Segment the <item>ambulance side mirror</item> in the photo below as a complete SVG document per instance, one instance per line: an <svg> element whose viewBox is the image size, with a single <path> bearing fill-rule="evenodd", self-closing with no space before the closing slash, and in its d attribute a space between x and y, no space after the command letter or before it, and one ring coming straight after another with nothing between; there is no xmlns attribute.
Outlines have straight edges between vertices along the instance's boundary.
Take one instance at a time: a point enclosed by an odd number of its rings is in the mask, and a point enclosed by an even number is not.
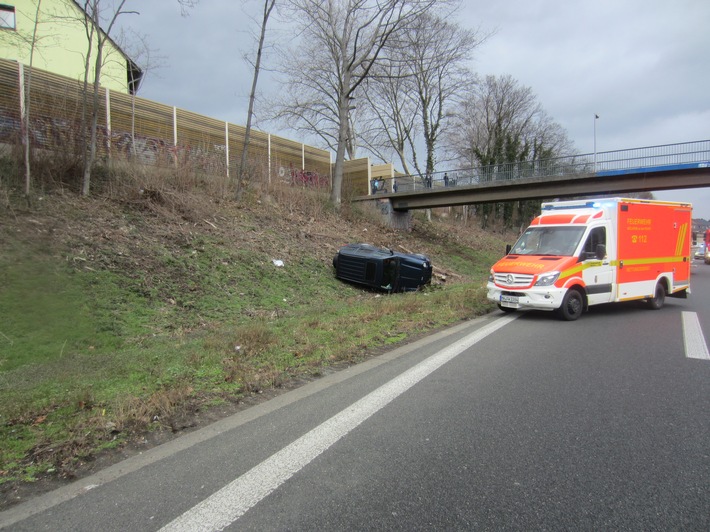
<svg viewBox="0 0 710 532"><path fill-rule="evenodd" d="M600 260L604 259L606 256L606 246L603 244L598 244L596 248L596 258Z"/></svg>
<svg viewBox="0 0 710 532"><path fill-rule="evenodd" d="M510 244L506 244L505 252L505 256L506 255L510 254L511 248L512 250L512 245Z"/></svg>
<svg viewBox="0 0 710 532"><path fill-rule="evenodd" d="M580 260L584 261L593 259L600 260L604 259L606 256L606 246L603 244L597 244L595 251L583 251L581 255L581 259Z"/></svg>

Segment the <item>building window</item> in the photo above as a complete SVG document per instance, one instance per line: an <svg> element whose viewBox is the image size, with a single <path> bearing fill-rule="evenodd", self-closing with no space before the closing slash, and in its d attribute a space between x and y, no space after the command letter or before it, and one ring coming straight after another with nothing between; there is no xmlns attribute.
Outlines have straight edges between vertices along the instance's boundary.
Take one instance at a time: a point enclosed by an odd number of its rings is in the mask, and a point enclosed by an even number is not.
<svg viewBox="0 0 710 532"><path fill-rule="evenodd" d="M15 8L16 7L4 4L0 4L0 29L16 29Z"/></svg>

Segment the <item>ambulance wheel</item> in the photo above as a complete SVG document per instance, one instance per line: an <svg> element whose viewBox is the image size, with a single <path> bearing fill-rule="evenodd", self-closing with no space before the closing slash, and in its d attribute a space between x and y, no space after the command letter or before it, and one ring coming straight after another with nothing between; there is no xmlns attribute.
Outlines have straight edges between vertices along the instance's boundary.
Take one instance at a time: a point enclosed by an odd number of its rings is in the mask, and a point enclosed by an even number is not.
<svg viewBox="0 0 710 532"><path fill-rule="evenodd" d="M654 297L649 299L647 303L649 308L653 310L658 310L664 305L666 294L664 286L660 283L657 283L655 290Z"/></svg>
<svg viewBox="0 0 710 532"><path fill-rule="evenodd" d="M581 315L584 309L583 298L581 293L575 289L568 290L558 311L559 316L566 321L573 321L578 319Z"/></svg>
<svg viewBox="0 0 710 532"><path fill-rule="evenodd" d="M511 313L516 311L516 309L515 308L505 307L499 304L498 303L498 308L502 311L506 313Z"/></svg>

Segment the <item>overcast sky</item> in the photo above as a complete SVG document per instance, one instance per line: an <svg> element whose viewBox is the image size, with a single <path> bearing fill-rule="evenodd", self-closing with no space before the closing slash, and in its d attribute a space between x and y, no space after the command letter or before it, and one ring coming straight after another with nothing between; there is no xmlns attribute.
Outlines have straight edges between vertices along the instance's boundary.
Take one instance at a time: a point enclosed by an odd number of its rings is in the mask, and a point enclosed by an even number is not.
<svg viewBox="0 0 710 532"><path fill-rule="evenodd" d="M596 128L596 143L598 152L710 139L710 0L597 0L590 2L575 0L463 0L457 22L466 27L495 33L477 49L470 66L481 75L510 75L522 85L530 87L548 114L565 128L580 153L593 153ZM262 1L202 0L183 18L177 0L133 2L140 15L125 15L123 23L144 36L160 59L161 66L148 72L139 96L233 123L244 124L252 73L241 57L255 49L251 35L259 26L247 13L258 14ZM654 194L659 199L694 202L695 216L710 219L710 189L690 190ZM270 38L288 38L287 23L274 19ZM260 86L265 92L270 89L267 75Z"/></svg>

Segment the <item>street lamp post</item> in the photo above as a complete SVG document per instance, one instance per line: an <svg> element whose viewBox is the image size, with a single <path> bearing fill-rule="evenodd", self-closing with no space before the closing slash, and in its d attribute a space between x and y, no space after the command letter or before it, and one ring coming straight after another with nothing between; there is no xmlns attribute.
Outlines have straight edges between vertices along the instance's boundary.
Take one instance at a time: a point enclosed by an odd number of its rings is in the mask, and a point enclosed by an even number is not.
<svg viewBox="0 0 710 532"><path fill-rule="evenodd" d="M596 134L596 122L599 118L599 115L595 113L594 116L594 171L596 174L597 170L597 153Z"/></svg>

